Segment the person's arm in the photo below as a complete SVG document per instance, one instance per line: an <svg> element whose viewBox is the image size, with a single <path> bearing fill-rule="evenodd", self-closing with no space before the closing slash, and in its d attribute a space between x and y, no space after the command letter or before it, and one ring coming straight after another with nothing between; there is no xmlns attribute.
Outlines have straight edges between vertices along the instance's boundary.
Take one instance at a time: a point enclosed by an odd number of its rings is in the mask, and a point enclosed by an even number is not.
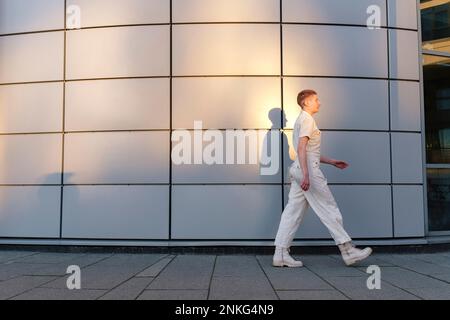
<svg viewBox="0 0 450 320"><path fill-rule="evenodd" d="M306 192L309 188L310 184L309 177L309 173L307 163L306 148L308 141L309 143L309 138L308 136L304 136L299 139L299 142L297 148L297 155L303 174L303 179L301 183L301 188Z"/></svg>
<svg viewBox="0 0 450 320"><path fill-rule="evenodd" d="M335 164L336 160L334 159L323 156L320 157L320 162L323 163L333 165Z"/></svg>
<svg viewBox="0 0 450 320"><path fill-rule="evenodd" d="M333 158L328 158L324 156L321 156L320 161L322 163L329 164L341 169L344 169L348 167L350 165L346 162L341 160L331 159Z"/></svg>
<svg viewBox="0 0 450 320"><path fill-rule="evenodd" d="M297 150L297 158L301 167L303 174L303 178L301 182L301 187L305 192L310 188L309 169L307 163L307 154L306 150L308 142L312 136L314 128L314 120L310 117L304 117L301 122L297 123L299 132L299 136Z"/></svg>

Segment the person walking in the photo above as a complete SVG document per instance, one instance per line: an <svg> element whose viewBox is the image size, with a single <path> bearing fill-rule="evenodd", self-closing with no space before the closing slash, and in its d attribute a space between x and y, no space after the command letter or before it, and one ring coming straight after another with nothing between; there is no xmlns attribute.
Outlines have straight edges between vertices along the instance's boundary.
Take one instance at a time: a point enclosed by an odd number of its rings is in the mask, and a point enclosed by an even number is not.
<svg viewBox="0 0 450 320"><path fill-rule="evenodd" d="M296 232L310 206L329 231L340 251L345 264L349 266L368 257L372 252L372 248L359 249L354 246L350 237L344 229L342 216L337 204L328 186L327 181L320 168L320 163L329 164L341 169L348 167L348 162L328 158L320 155L321 133L313 117L319 110L321 105L317 93L313 90L304 90L298 94L297 101L302 109L294 125L293 140L297 155L296 159L289 168L289 175L291 183L288 202L282 214L277 234L274 242L275 246L275 252L273 258L273 267L302 267L303 263L290 256L289 249Z"/></svg>

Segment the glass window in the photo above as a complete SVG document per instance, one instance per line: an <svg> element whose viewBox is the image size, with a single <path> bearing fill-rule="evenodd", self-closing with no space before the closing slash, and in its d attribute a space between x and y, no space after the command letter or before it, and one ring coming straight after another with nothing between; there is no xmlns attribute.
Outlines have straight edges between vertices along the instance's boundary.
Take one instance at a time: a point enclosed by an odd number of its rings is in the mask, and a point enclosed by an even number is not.
<svg viewBox="0 0 450 320"><path fill-rule="evenodd" d="M428 199L429 230L432 231L446 231L450 230L450 169L427 169Z"/></svg>
<svg viewBox="0 0 450 320"><path fill-rule="evenodd" d="M423 56L423 77L426 142L427 173L428 224L430 232L450 232L450 102L450 1L434 0L421 0L422 36L424 53L428 53Z"/></svg>
<svg viewBox="0 0 450 320"><path fill-rule="evenodd" d="M437 164L440 163L450 163L450 57L443 57L428 55L424 55L424 88L426 135L427 163Z"/></svg>
<svg viewBox="0 0 450 320"><path fill-rule="evenodd" d="M427 50L446 52L450 52L450 1L421 0L422 32L423 48Z"/></svg>

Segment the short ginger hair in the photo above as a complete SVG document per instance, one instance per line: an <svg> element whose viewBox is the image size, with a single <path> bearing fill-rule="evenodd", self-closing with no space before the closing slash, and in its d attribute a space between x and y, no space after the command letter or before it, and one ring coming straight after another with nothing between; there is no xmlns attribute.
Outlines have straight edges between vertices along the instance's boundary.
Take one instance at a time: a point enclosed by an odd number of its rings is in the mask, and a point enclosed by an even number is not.
<svg viewBox="0 0 450 320"><path fill-rule="evenodd" d="M316 91L309 89L308 89L301 91L298 95L297 100L298 104L303 108L304 107L304 103L306 99L313 95L317 95Z"/></svg>

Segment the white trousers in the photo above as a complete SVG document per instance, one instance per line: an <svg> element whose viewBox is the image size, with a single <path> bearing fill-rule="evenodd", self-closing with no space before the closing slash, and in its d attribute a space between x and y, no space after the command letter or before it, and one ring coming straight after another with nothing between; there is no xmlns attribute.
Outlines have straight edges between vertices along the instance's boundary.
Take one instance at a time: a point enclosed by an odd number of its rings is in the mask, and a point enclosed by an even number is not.
<svg viewBox="0 0 450 320"><path fill-rule="evenodd" d="M320 158L308 156L307 157L310 184L310 188L306 191L301 188L301 184L303 179L303 173L299 164L295 161L289 169L291 185L288 203L283 211L277 235L275 239L275 245L282 247L289 248L308 208L311 207L325 226L326 226L337 245L350 241L351 239L344 229L342 215L332 194L327 184L327 180L320 169Z"/></svg>

